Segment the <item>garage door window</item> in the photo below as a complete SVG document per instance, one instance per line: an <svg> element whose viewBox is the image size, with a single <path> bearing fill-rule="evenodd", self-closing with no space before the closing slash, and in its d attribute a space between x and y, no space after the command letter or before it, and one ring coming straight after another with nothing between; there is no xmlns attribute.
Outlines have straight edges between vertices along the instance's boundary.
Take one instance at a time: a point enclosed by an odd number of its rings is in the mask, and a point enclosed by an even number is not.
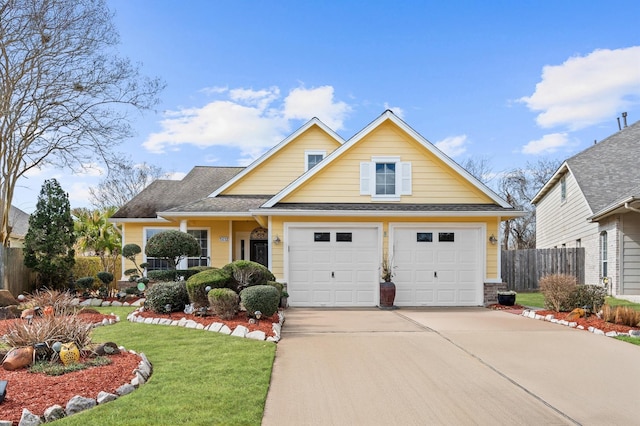
<svg viewBox="0 0 640 426"><path fill-rule="evenodd" d="M314 241L317 242L329 242L330 240L330 233L326 232L315 232L314 235Z"/></svg>
<svg viewBox="0 0 640 426"><path fill-rule="evenodd" d="M439 233L439 237L438 241L441 242L454 242L454 233Z"/></svg>
<svg viewBox="0 0 640 426"><path fill-rule="evenodd" d="M352 242L352 233L348 232L337 232L336 235L336 241L339 242Z"/></svg>
<svg viewBox="0 0 640 426"><path fill-rule="evenodd" d="M416 237L417 242L432 242L432 233L430 232L418 232L417 235L417 239Z"/></svg>

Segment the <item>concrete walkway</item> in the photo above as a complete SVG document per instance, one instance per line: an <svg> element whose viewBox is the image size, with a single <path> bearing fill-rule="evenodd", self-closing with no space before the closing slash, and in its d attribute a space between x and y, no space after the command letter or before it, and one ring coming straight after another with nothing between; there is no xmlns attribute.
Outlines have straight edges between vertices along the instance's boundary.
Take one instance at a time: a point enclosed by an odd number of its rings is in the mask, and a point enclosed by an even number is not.
<svg viewBox="0 0 640 426"><path fill-rule="evenodd" d="M315 309L289 308L278 348L262 426L289 425L550 425L556 424L615 425L640 424L637 406L640 395L640 347L583 331L483 308L433 308L386 311L375 309Z"/></svg>

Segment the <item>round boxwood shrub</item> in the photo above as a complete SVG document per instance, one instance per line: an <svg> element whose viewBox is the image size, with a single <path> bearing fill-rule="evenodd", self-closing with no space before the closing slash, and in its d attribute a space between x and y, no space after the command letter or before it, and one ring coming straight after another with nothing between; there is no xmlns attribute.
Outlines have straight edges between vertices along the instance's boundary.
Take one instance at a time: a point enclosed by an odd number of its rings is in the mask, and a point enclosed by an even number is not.
<svg viewBox="0 0 640 426"><path fill-rule="evenodd" d="M281 297L284 289L284 284L276 281L269 281L265 284L275 287L278 290Z"/></svg>
<svg viewBox="0 0 640 426"><path fill-rule="evenodd" d="M189 297L186 289L185 282L159 282L151 286L146 292L145 308L148 308L153 311L159 313L167 313L166 305L171 305L171 312L183 311L186 305L189 304Z"/></svg>
<svg viewBox="0 0 640 426"><path fill-rule="evenodd" d="M76 289L81 290L87 291L93 289L94 281L95 281L94 277L88 276L77 279L75 283Z"/></svg>
<svg viewBox="0 0 640 426"><path fill-rule="evenodd" d="M275 277L268 268L261 264L256 262L245 260L238 260L223 266L223 269L234 279L236 292L248 287L258 285L264 285L269 281L275 281Z"/></svg>
<svg viewBox="0 0 640 426"><path fill-rule="evenodd" d="M247 311L248 315L253 316L253 313L257 311L261 312L263 316L271 316L277 312L280 300L280 293L277 288L269 285L255 285L244 289L240 294L240 297L243 304Z"/></svg>
<svg viewBox="0 0 640 426"><path fill-rule="evenodd" d="M229 286L232 282L232 278L226 271L219 269L209 269L198 273L197 273L186 280L186 286L189 298L196 308L209 306L209 303L206 291L206 287L217 288L224 288Z"/></svg>
<svg viewBox="0 0 640 426"><path fill-rule="evenodd" d="M225 288L216 288L209 291L208 296L209 304L214 315L216 315L223 319L233 319L238 312L240 299L237 293L231 289Z"/></svg>

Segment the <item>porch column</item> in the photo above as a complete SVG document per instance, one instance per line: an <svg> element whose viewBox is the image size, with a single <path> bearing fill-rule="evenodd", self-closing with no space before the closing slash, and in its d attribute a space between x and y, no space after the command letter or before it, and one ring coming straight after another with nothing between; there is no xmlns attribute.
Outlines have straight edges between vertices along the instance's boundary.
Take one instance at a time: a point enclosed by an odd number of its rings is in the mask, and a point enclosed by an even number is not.
<svg viewBox="0 0 640 426"><path fill-rule="evenodd" d="M188 261L186 258L182 258L177 266L177 269L187 269L188 267ZM179 228L180 232L188 233L187 232L187 220L181 220L180 223Z"/></svg>

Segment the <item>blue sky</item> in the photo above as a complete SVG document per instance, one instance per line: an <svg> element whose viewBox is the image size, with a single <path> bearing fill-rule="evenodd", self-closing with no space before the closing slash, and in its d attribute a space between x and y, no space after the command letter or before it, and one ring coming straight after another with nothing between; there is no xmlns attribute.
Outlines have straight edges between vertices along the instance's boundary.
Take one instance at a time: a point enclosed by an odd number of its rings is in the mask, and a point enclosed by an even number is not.
<svg viewBox="0 0 640 426"><path fill-rule="evenodd" d="M470 157L487 159L496 174L544 157L564 159L619 130L616 119L626 110L629 124L640 120L640 33L637 20L640 4L637 0L613 2L595 1L407 1L401 2L321 1L108 0L121 36L120 53L141 64L144 74L161 77L167 84L157 111L132 115L138 135L117 148L134 161L152 163L179 178L196 165L246 165L315 115L347 140L387 109L391 109L418 132L460 163ZM84 176L45 168L30 174L17 188L14 205L28 212L34 210L43 180L55 176L70 195L71 207L88 207L87 188L100 182L102 169L98 166Z"/></svg>

